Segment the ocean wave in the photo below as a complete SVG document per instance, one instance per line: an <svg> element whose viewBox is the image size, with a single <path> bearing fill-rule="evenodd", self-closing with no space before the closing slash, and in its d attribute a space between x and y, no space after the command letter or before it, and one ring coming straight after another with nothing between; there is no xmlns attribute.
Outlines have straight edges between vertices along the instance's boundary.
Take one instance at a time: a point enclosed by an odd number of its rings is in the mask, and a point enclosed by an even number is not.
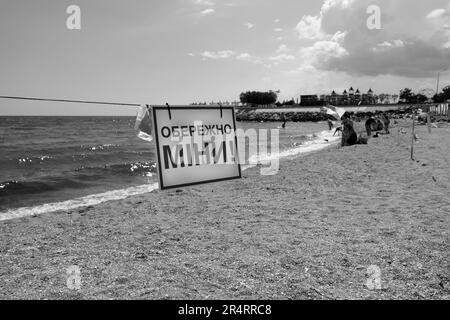
<svg viewBox="0 0 450 320"><path fill-rule="evenodd" d="M151 177L156 171L156 162L134 162L132 163L116 164L110 165L86 167L80 167L71 172L55 176L47 176L43 177L38 180L26 181L11 180L0 182L0 198L20 194L20 195L42 193L56 190L73 188L74 189L85 187L93 182L100 180L105 177L112 176L134 176Z"/></svg>
<svg viewBox="0 0 450 320"><path fill-rule="evenodd" d="M42 155L36 155L20 156L16 158L11 157L0 160L0 167L4 169L17 170L25 168L35 168L38 170L44 168L48 168L65 166L66 170L81 162L87 163L84 165L74 170L79 171L80 168L99 169L111 168L120 174L120 171L127 172L131 171L127 169L135 169L135 173L139 173L153 167L154 162L148 162L144 161L110 165L106 163L112 159L117 159L116 161L131 159L132 158L136 159L136 157L141 158L146 157L150 158L154 155L150 152L146 155L144 152L129 151L119 151L117 152L92 153L92 154L87 153L68 155L50 155L46 154Z"/></svg>
<svg viewBox="0 0 450 320"><path fill-rule="evenodd" d="M92 146L86 145L88 146L81 145L80 148L85 150L96 151L106 150L115 148L119 148L120 146L120 144L103 144L99 145L96 145Z"/></svg>
<svg viewBox="0 0 450 320"><path fill-rule="evenodd" d="M0 221L1 221L30 216L34 216L45 213L59 211L65 211L75 209L80 207L93 206L104 202L124 199L133 196L151 192L159 187L155 182L154 184L144 185L111 191L87 196L65 201L52 203L31 207L25 207L16 209L12 209L0 214Z"/></svg>
<svg viewBox="0 0 450 320"><path fill-rule="evenodd" d="M258 164L283 158L292 157L302 154L308 153L320 150L329 146L333 143L335 143L340 140L340 137L334 136L332 131L324 131L310 135L309 136L309 140L304 141L299 144L287 149L277 153L262 155L255 155L251 156L248 160L248 165L253 166Z"/></svg>
<svg viewBox="0 0 450 320"><path fill-rule="evenodd" d="M119 144L106 144L84 145L68 145L60 146L57 144L65 142L63 141L59 142L54 142L51 146L51 144L43 146L39 143L35 143L36 147L34 149L29 147L30 143L27 142L28 149L32 149L29 155L23 155L18 159L39 159L40 157L61 158L80 155L87 154L95 154L101 152L107 152L111 153L112 151L123 147ZM125 149L121 149L120 152L132 152ZM17 142L14 146L21 146ZM43 155L39 155L42 151Z"/></svg>
<svg viewBox="0 0 450 320"><path fill-rule="evenodd" d="M20 194L20 195L41 193L49 191L59 190L65 188L70 188L74 189L78 188L82 188L87 185L77 180L63 177L48 177L40 181L18 181L14 180L6 181L0 183L0 198L7 197L14 195Z"/></svg>
<svg viewBox="0 0 450 320"><path fill-rule="evenodd" d="M38 129L39 129L39 127L33 126L15 126L17 127L12 127L8 128L9 130L18 131L32 131Z"/></svg>
<svg viewBox="0 0 450 320"><path fill-rule="evenodd" d="M133 196L150 192L158 188L158 183L153 183L155 184L144 185L106 192L97 194L93 194L85 197L64 201L45 204L33 207L27 207L16 209L12 209L0 214L0 221L20 218L39 215L47 212L64 211L70 210L82 207L97 205L104 202L116 200L121 200Z"/></svg>
<svg viewBox="0 0 450 320"><path fill-rule="evenodd" d="M152 176L152 174L156 172L156 162L151 161L149 162L134 162L130 163L116 164L97 166L82 166L75 169L75 172L92 172L101 175L109 174L120 175L148 176Z"/></svg>
<svg viewBox="0 0 450 320"><path fill-rule="evenodd" d="M53 157L49 155L44 155L40 156L29 156L19 157L16 161L20 164L32 163L33 161L37 161L41 163L49 159L52 159Z"/></svg>
<svg viewBox="0 0 450 320"><path fill-rule="evenodd" d="M0 164L3 167L9 166L13 166L18 164L20 165L37 163L41 164L45 161L47 161L54 158L50 155L30 155L28 156L20 156L16 158L12 158L12 157L6 159L0 160Z"/></svg>

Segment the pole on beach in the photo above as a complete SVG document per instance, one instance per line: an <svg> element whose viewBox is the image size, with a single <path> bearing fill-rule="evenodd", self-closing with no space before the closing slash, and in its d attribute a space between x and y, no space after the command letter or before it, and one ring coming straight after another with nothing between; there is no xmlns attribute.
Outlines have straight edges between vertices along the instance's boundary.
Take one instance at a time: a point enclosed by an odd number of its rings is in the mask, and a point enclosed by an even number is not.
<svg viewBox="0 0 450 320"><path fill-rule="evenodd" d="M412 119L412 130L411 147L411 160L415 161L414 160L414 150L415 132L415 114L413 110Z"/></svg>
<svg viewBox="0 0 450 320"><path fill-rule="evenodd" d="M438 72L437 75L437 80L436 91L436 95L438 95L439 91L439 86L440 76L440 72Z"/></svg>

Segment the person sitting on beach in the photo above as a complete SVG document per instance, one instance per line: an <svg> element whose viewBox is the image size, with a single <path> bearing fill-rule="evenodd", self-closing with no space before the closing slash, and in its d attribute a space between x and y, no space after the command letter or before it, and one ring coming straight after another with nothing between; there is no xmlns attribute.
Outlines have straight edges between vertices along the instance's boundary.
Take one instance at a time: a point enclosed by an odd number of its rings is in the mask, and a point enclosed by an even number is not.
<svg viewBox="0 0 450 320"><path fill-rule="evenodd" d="M384 129L384 125L382 121L380 119L376 119L376 123L374 128L372 128L374 132L375 131L382 131Z"/></svg>
<svg viewBox="0 0 450 320"><path fill-rule="evenodd" d="M356 144L366 144L368 143L368 139L366 137L358 136L355 130L354 131L353 123L352 121L348 119L344 119L343 124L343 132L342 136L341 145L342 147L355 145Z"/></svg>
<svg viewBox="0 0 450 320"><path fill-rule="evenodd" d="M371 137L372 130L372 126L376 123L375 119L371 116L365 123L365 126L368 138L369 137Z"/></svg>
<svg viewBox="0 0 450 320"><path fill-rule="evenodd" d="M343 124L343 126L341 144L342 147L355 145L358 141L358 137L353 127L353 123L352 121L348 119L344 119Z"/></svg>
<svg viewBox="0 0 450 320"><path fill-rule="evenodd" d="M382 116L381 116L384 127L385 133L388 134L390 133L389 130L390 121L388 117L389 116L386 116L383 112Z"/></svg>

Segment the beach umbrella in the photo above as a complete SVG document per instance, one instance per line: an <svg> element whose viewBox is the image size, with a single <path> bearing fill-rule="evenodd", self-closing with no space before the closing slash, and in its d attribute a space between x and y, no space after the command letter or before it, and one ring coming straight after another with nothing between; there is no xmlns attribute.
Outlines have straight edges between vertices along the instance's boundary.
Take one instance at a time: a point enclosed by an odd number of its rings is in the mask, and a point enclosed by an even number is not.
<svg viewBox="0 0 450 320"><path fill-rule="evenodd" d="M152 119L150 111L150 107L147 105L141 105L138 111L135 124L135 131L138 137L144 140L149 142L153 140L152 131Z"/></svg>
<svg viewBox="0 0 450 320"><path fill-rule="evenodd" d="M346 110L342 108L339 108L334 106L328 105L330 106L324 107L320 110L325 113L332 116L338 120L341 120L342 116L345 114Z"/></svg>

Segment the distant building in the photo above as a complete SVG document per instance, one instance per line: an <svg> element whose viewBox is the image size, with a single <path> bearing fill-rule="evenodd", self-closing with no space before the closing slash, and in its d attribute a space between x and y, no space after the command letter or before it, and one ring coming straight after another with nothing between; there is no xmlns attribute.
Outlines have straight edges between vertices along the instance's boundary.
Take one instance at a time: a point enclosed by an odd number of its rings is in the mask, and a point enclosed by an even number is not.
<svg viewBox="0 0 450 320"><path fill-rule="evenodd" d="M337 106L339 105L343 106L348 105L372 105L378 103L378 97L374 95L373 90L369 89L367 93L361 94L360 90L358 89L355 91L352 86L348 91L344 90L342 94L338 94L334 89L330 95L320 95L320 98L316 95L304 95L300 96L301 102L300 104L304 106L323 105L329 104Z"/></svg>
<svg viewBox="0 0 450 320"><path fill-rule="evenodd" d="M300 105L303 106L314 106L319 104L319 97L316 95L301 95L300 98Z"/></svg>
<svg viewBox="0 0 450 320"><path fill-rule="evenodd" d="M377 104L386 104L384 105L391 104L398 104L399 102L399 95L395 94L396 95L386 94L380 94L378 95Z"/></svg>
<svg viewBox="0 0 450 320"><path fill-rule="evenodd" d="M190 104L190 105L195 106L209 106L207 105L214 106L220 105L225 106L242 106L242 103L239 101L231 101L233 102L227 101L220 101L214 102L216 101L212 101L208 103L204 102L195 102Z"/></svg>

